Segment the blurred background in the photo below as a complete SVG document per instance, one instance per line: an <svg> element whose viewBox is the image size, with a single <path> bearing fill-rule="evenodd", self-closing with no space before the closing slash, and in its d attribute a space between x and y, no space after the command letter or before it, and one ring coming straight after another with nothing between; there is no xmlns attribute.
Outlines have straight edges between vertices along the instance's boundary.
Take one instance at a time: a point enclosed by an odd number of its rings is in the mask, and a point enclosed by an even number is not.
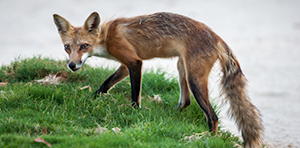
<svg viewBox="0 0 300 148"><path fill-rule="evenodd" d="M0 0L0 65L8 64L18 57L32 57L36 55L58 59L66 59L67 55L64 50L55 25L54 25L52 16L55 12L66 18L75 26L81 26L89 14L96 11L101 15L102 20L110 20L119 17L129 17L157 12L165 11L177 13L190 17L206 24L226 41L236 55L249 82L248 91L253 102L261 112L265 129L265 142L268 147L300 147L300 82L299 78L300 74L300 0L247 0L243 1L235 0L187 0L183 1L177 0L132 0L128 1L122 0L53 0L49 1L31 0ZM178 76L176 68L176 58L172 59L156 59L144 62L144 69L155 69L160 68L172 76ZM209 86L212 98L219 98L219 68L216 66L212 72ZM224 129L233 132L239 136L236 126L226 115L226 106L223 106L221 113L222 125ZM92 57L86 63L91 65L117 68L119 63L101 58ZM219 99L214 100L218 103L222 101Z"/></svg>

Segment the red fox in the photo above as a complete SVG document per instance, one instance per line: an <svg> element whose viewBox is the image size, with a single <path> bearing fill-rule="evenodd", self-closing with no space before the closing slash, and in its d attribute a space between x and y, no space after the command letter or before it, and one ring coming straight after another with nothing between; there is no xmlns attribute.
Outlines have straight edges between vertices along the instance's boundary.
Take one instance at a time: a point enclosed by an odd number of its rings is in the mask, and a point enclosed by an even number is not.
<svg viewBox="0 0 300 148"><path fill-rule="evenodd" d="M141 107L141 93L142 61L156 57L161 58L178 57L177 67L179 72L180 96L178 107L182 110L190 105L190 92L192 93L198 104L205 113L210 130L217 134L218 126L218 118L209 101L208 90L208 78L211 70L215 62L219 59L223 74L221 82L222 86L222 92L230 105L229 111L236 122L244 140L245 147L262 147L263 131L263 127L259 111L251 102L246 90L246 79L236 58L229 46L220 37L204 24L192 19L178 14L162 12L149 15L145 15L129 18L120 18L100 24L100 18L98 13L94 11L86 20L82 27L74 27L64 18L56 14L53 15L55 23L64 45L65 51L69 54L68 68L73 71L80 69L88 57L97 56L119 61L121 65L116 72L109 77L94 94L107 93L111 88L125 77L130 76L132 104L133 107Z"/></svg>

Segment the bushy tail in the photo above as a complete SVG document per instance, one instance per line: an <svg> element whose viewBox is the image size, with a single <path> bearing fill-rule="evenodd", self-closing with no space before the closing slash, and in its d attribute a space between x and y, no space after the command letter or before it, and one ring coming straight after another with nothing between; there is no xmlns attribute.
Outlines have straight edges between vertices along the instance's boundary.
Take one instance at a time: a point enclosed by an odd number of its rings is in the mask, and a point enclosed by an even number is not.
<svg viewBox="0 0 300 148"><path fill-rule="evenodd" d="M246 85L247 81L244 75L241 70L240 66L237 60L233 54L230 48L224 43L218 45L219 51L219 57L223 73L222 81L221 82L222 88L222 92L226 99L226 102L229 102L230 104L229 112L232 118L234 118L239 129L241 131L244 142L246 148L253 148L262 147L263 131L263 127L262 123L261 116L258 109L253 105L247 93L246 89Z"/></svg>

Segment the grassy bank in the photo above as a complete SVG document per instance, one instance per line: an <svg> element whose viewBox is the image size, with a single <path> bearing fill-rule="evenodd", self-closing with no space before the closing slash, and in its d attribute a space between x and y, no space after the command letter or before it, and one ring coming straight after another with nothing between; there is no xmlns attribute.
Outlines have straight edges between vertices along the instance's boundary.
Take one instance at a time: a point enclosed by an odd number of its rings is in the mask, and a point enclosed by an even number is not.
<svg viewBox="0 0 300 148"><path fill-rule="evenodd" d="M93 68L86 65L79 71L75 73L70 72L66 67L66 61L56 61L49 59L43 59L36 57L36 58L16 60L9 65L2 66L0 70L0 82L4 82L0 87L0 147L47 147L47 144L34 142L34 139L41 138L48 142L54 147L157 147L213 147L224 148L233 147L237 143L241 144L237 137L232 137L230 133L221 131L216 136L208 132L208 126L204 115L194 100L188 108L181 112L176 107L179 96L179 90L177 80L173 78L167 79L163 72L148 72L143 74L142 97L142 109L134 109L131 107L130 90L130 82L128 78L122 81L111 90L109 94L94 98L91 97L92 93L99 87L103 81L111 75L114 71L106 68ZM41 84L34 81L44 78L50 74L60 77L60 85ZM155 95L159 95L163 102L153 102Z"/></svg>

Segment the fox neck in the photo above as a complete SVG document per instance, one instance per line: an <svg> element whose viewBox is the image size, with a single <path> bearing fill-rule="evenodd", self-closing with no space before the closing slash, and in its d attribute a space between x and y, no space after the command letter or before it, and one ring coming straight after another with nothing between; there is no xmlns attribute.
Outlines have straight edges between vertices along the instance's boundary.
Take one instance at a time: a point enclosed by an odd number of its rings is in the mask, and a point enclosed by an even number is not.
<svg viewBox="0 0 300 148"><path fill-rule="evenodd" d="M108 59L112 59L115 60L115 58L110 55L107 50L105 45L96 45L94 48L93 56L94 54L94 56L103 57Z"/></svg>
<svg viewBox="0 0 300 148"><path fill-rule="evenodd" d="M95 56L102 57L109 59L117 60L115 58L111 56L107 50L106 44L107 40L108 29L111 23L112 22L104 22L101 26L100 32L98 33L100 33L97 41L96 42L93 52L94 57Z"/></svg>

